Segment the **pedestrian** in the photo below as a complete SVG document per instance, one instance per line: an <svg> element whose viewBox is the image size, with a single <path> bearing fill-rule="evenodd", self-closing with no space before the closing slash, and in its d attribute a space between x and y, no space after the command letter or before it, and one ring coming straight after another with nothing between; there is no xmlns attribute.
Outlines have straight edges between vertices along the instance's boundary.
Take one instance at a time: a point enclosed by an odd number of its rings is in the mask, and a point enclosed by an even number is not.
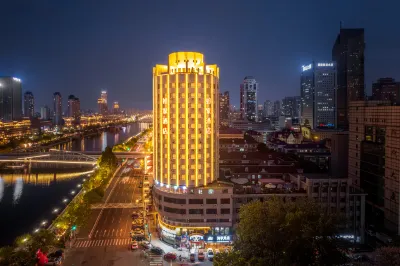
<svg viewBox="0 0 400 266"><path fill-rule="evenodd" d="M180 254L179 256L179 260L180 262L182 258Z"/></svg>

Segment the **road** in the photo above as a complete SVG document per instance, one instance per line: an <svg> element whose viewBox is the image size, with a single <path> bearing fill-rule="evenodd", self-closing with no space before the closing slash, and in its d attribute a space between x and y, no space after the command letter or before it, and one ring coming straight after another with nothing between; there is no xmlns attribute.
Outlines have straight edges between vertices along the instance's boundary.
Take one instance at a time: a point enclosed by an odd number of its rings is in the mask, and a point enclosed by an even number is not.
<svg viewBox="0 0 400 266"><path fill-rule="evenodd" d="M66 257L63 265L107 266L116 265L148 265L147 261L140 257L140 252L135 252L129 251L130 243L130 236L129 234L132 221L130 215L134 209L130 208L114 208L106 209L92 210L87 227L80 230L72 247L66 253ZM130 176L129 166L125 165L118 172L110 184L105 194L106 203L134 203L142 197L139 187L140 178Z"/></svg>

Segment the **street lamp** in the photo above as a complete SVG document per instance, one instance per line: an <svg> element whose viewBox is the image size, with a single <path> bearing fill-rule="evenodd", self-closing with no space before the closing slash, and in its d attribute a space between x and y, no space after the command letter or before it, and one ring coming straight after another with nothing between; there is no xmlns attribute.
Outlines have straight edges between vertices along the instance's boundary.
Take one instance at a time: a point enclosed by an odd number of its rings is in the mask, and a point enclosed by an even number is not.
<svg viewBox="0 0 400 266"><path fill-rule="evenodd" d="M44 221L40 224L43 226L47 224L47 221Z"/></svg>
<svg viewBox="0 0 400 266"><path fill-rule="evenodd" d="M57 213L59 211L58 208L56 208L52 211L55 213Z"/></svg>

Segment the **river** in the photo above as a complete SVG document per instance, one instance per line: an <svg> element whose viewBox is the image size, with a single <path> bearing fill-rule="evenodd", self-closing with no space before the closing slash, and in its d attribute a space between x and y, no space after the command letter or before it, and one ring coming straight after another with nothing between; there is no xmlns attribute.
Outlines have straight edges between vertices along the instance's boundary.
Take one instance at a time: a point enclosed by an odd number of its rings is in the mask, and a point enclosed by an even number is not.
<svg viewBox="0 0 400 266"><path fill-rule="evenodd" d="M56 170L50 173L48 169L42 174L39 168L38 173L24 173L20 170L13 173L0 173L0 246L12 244L13 240L18 236L27 233L31 233L36 229L41 227L41 223L45 221L48 223L60 212L73 197L72 192L77 193L79 190L79 186L90 173L89 171L83 171L57 172ZM103 151L107 145L111 147L137 134L148 127L148 123L134 123L115 131L106 131L96 136L88 137L76 140L54 147L59 149L77 151ZM56 208L58 212L54 212Z"/></svg>

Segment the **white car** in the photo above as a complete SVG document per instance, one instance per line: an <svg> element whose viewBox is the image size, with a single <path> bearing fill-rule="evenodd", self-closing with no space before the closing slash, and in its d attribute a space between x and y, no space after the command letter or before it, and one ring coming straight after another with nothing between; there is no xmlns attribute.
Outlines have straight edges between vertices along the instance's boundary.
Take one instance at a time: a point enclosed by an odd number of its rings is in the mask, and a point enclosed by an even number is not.
<svg viewBox="0 0 400 266"><path fill-rule="evenodd" d="M210 247L208 250L207 248L207 256L209 261L213 261L214 255L213 251Z"/></svg>

